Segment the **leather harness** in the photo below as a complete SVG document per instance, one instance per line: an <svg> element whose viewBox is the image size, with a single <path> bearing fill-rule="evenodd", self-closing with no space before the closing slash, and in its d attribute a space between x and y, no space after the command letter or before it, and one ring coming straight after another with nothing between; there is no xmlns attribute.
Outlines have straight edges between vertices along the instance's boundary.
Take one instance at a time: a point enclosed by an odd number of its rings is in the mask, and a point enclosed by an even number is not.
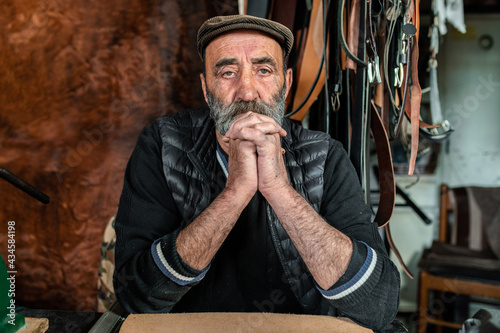
<svg viewBox="0 0 500 333"><path fill-rule="evenodd" d="M297 37L298 45L290 57L295 77L295 86L288 104L290 108L286 116L297 121L302 121L310 109L324 96L323 106L326 110L323 125L324 132L330 133L331 109L335 113L336 119L346 119L348 135L340 138L350 157L365 191L365 201L370 206L370 132L374 140L378 161L380 198L375 218L380 228L384 227L388 242L409 277L413 277L406 266L393 242L388 223L394 210L396 190L390 142L399 135L403 115L411 122L411 152L408 175L414 174L420 130L438 127L424 123L420 118L421 89L418 78L419 51L418 46L420 23L419 0L338 0L335 14L330 0L310 0L305 3L307 10L301 12L298 1L293 7L296 11L294 27L288 20L288 25ZM275 4L269 18L279 21L276 13L288 10L285 3L281 7ZM348 116L338 117L344 110ZM346 95L341 98L342 91Z"/></svg>

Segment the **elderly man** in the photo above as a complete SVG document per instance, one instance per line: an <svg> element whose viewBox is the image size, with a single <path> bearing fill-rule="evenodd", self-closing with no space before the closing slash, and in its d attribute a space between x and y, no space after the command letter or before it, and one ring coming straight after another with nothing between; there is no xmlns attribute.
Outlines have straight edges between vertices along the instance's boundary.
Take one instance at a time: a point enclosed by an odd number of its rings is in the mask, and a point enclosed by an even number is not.
<svg viewBox="0 0 500 333"><path fill-rule="evenodd" d="M323 133L306 130L284 118L285 99L292 83L292 74L283 61L292 49L293 35L286 27L275 22L254 17L238 15L212 18L203 24L198 33L198 49L204 63L204 73L200 75L203 91L210 110L186 110L159 118L143 130L127 167L116 223L117 241L114 285L117 298L128 312L269 312L347 316L361 325L381 330L395 318L399 301L399 273L386 254L375 224L371 222L371 211L364 203L361 189L355 173L341 145Z"/></svg>

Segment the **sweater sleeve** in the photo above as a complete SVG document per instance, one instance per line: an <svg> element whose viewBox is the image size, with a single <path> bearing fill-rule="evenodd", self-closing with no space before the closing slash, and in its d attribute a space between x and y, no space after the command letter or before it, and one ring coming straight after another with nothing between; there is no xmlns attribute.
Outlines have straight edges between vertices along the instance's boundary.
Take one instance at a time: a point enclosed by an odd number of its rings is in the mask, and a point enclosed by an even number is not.
<svg viewBox="0 0 500 333"><path fill-rule="evenodd" d="M161 145L156 124L154 123L144 129L139 137L126 169L123 187L115 223L117 238L115 257L114 287L117 298L126 311L133 313L141 313L168 312L192 286L204 276L205 271L197 271L183 263L175 248L175 241L180 228L181 218L165 180L161 158Z"/></svg>
<svg viewBox="0 0 500 333"><path fill-rule="evenodd" d="M399 304L400 282L399 272L394 264L389 258L377 229L377 224L372 221L372 214L370 208L365 204L361 187L355 171L342 146L337 141L332 141L325 170L324 196L320 213L330 224L351 238L353 245L353 253L347 269L343 276L327 291L317 287L323 296L344 315L349 317L360 324L377 330L382 329L391 323L397 314Z"/></svg>

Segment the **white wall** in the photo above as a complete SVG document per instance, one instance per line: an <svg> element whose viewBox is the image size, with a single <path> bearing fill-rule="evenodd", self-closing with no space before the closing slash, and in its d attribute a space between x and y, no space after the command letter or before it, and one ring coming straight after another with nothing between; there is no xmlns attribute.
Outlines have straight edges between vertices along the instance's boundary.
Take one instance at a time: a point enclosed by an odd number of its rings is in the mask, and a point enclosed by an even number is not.
<svg viewBox="0 0 500 333"><path fill-rule="evenodd" d="M442 107L444 111L444 118L450 120L455 131L443 146L439 158L439 163L435 174L422 176L420 183L408 189L408 194L433 221L433 225L425 225L409 207L396 207L390 224L394 239L412 272L417 276L411 281L400 269L402 280L401 311L412 312L417 310L418 261L424 248L429 246L437 235L439 192L440 183L445 182L452 186L478 185L483 186L500 186L500 36L500 15L467 15L465 20L469 32L465 35L461 35L452 28L444 40L438 57L439 65L438 70ZM479 48L478 39L485 34L490 34L494 42L493 48L487 51ZM402 187L412 182L416 177L397 176L397 183ZM393 261L397 262L396 257L392 256Z"/></svg>
<svg viewBox="0 0 500 333"><path fill-rule="evenodd" d="M439 62L440 85L442 105L445 115L451 122L455 129L455 133L451 136L441 155L441 174L442 180L452 186L478 185L483 186L500 186L500 38L498 34L500 30L500 15L482 15L480 16L466 16L466 22L469 32L463 37L451 30L441 48ZM488 33L494 40L493 48L489 50L484 50L479 47L478 41L479 37Z"/></svg>

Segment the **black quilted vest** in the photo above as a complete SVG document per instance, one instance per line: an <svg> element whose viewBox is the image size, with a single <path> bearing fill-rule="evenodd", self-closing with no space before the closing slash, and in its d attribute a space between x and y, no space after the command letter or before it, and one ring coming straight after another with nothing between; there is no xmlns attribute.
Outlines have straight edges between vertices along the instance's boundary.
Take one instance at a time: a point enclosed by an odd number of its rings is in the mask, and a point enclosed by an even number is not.
<svg viewBox="0 0 500 333"><path fill-rule="evenodd" d="M218 166L216 155L216 140L214 124L210 118L208 109L191 109L157 119L162 142L162 159L165 178L178 208L182 215L182 227L184 227L196 218L215 198L217 194L215 183L215 171ZM306 130L286 119L282 127L289 133L282 141L282 146L286 152L284 156L285 164L291 184L311 205L319 213L323 192L323 174L329 147L329 136L324 133ZM291 289L305 313L328 315L336 315L335 310L319 293L315 287L312 277L301 257L271 208L267 205L267 219L272 240Z"/></svg>

